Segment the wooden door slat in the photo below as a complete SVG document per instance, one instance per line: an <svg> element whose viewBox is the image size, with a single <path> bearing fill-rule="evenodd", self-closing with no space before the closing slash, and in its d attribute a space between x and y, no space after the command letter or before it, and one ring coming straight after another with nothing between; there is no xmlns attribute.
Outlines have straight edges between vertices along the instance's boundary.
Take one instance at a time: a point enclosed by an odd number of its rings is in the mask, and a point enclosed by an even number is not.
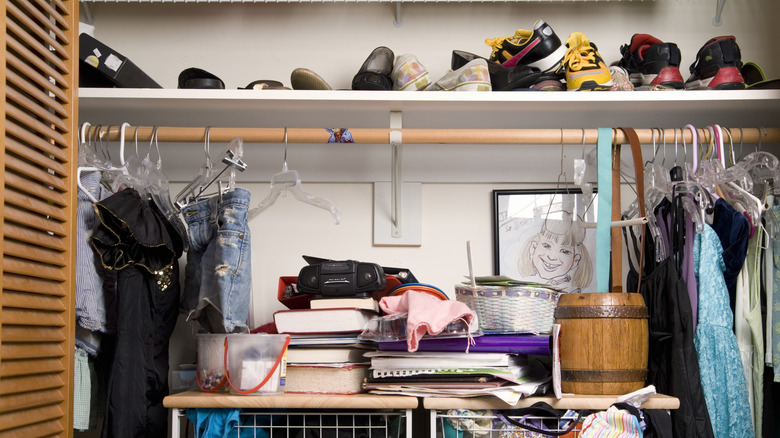
<svg viewBox="0 0 780 438"><path fill-rule="evenodd" d="M21 76L12 70L6 70L6 78L8 82L23 90L26 93L30 95L42 105L55 111L55 114L59 115L60 117L67 118L67 111L63 105L47 93L42 92L39 87L35 86L25 78Z"/></svg>
<svg viewBox="0 0 780 438"><path fill-rule="evenodd" d="M61 131L67 131L67 127L60 117L50 112L48 107L43 106L13 88L9 87L5 89L7 97L18 105L33 113L38 117L45 120L48 123L56 126Z"/></svg>
<svg viewBox="0 0 780 438"><path fill-rule="evenodd" d="M48 15L50 17L54 19L60 28L66 31L70 29L70 25L69 24L56 8L52 7L49 3L43 0L35 0L37 7L44 10Z"/></svg>
<svg viewBox="0 0 780 438"><path fill-rule="evenodd" d="M69 99L63 88L67 88L67 81L64 76L41 59L36 58L34 53L19 42L14 39L6 39L6 44L23 58L18 58L15 54L9 51L6 52L6 59L9 65L17 69L35 83L39 87L49 91L56 95L60 101L68 103ZM51 83L49 77L54 79L56 83Z"/></svg>
<svg viewBox="0 0 780 438"><path fill-rule="evenodd" d="M25 127L16 123L11 120L6 120L6 132L15 136L22 140L31 147L33 147L39 150L43 153L48 154L54 157L59 161L64 163L68 161L62 150L59 148L31 132Z"/></svg>
<svg viewBox="0 0 780 438"><path fill-rule="evenodd" d="M28 293L33 293L41 295L48 295L56 297L62 297L66 296L68 292L63 283L58 281L54 281L17 275L12 273L4 272L2 279L4 290L18 291Z"/></svg>
<svg viewBox="0 0 780 438"><path fill-rule="evenodd" d="M14 377L18 376L47 374L64 372L65 371L61 360L48 358L47 359L35 360L7 361L0 363L0 378Z"/></svg>
<svg viewBox="0 0 780 438"><path fill-rule="evenodd" d="M5 254L18 258L37 262L55 266L60 268L64 268L68 266L68 260L66 260L61 252L48 249L41 247L33 247L14 241L5 241Z"/></svg>
<svg viewBox="0 0 780 438"><path fill-rule="evenodd" d="M60 327L65 325L62 312L51 312L35 310L11 308L4 306L3 311L3 325L9 325L32 326L51 326ZM8 357L3 358L7 359Z"/></svg>
<svg viewBox="0 0 780 438"><path fill-rule="evenodd" d="M67 220L63 214L62 209L33 197L26 196L16 191L7 188L5 192L5 203L25 207L29 210L62 222ZM12 142L7 140L7 144Z"/></svg>
<svg viewBox="0 0 780 438"><path fill-rule="evenodd" d="M57 206L61 207L67 205L67 201L65 196L63 193L55 191L47 187L33 183L30 179L24 177L13 173L7 173L5 177L5 184L20 191L47 201Z"/></svg>
<svg viewBox="0 0 780 438"><path fill-rule="evenodd" d="M43 342L65 342L67 339L60 328L50 328L35 326L7 326L3 328L3 337L6 342L27 342L32 339Z"/></svg>
<svg viewBox="0 0 780 438"><path fill-rule="evenodd" d="M0 412L6 412L13 410L27 409L59 403L65 400L62 391L54 389L48 390L44 390L11 395L0 398Z"/></svg>
<svg viewBox="0 0 780 438"><path fill-rule="evenodd" d="M7 9L21 24L17 23L13 20L6 19L6 27L33 48L37 48L36 52L59 67L61 72L67 72L68 70L62 59L59 55L66 53L62 45L43 28L18 8L11 2L7 2ZM51 46L55 50L50 50L47 46Z"/></svg>
<svg viewBox="0 0 780 438"><path fill-rule="evenodd" d="M67 277L65 270L61 268L52 267L46 265L33 263L29 261L20 260L15 258L6 257L4 261L4 271L23 275L34 276L38 278L44 278L56 281L65 281Z"/></svg>
<svg viewBox="0 0 780 438"><path fill-rule="evenodd" d="M50 17L48 17L38 10L36 6L26 0L16 0L20 5L24 6L24 10L26 11L36 19L37 25L41 27L42 30L48 34L48 32L54 33L59 43L67 45L70 44L69 38L65 34L62 29L53 24L50 20ZM62 51L58 50L63 56L67 56L67 51L65 51L64 46Z"/></svg>
<svg viewBox="0 0 780 438"><path fill-rule="evenodd" d="M66 310L66 304L62 298L55 295L49 295L5 290L3 293L4 298L3 307L8 307L24 309L34 309L55 312L61 312Z"/></svg>

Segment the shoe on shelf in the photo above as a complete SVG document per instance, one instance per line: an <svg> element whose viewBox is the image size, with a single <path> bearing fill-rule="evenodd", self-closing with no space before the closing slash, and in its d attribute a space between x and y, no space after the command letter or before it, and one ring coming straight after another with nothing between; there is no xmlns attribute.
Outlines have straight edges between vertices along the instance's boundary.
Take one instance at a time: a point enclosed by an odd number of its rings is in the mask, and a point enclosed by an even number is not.
<svg viewBox="0 0 780 438"><path fill-rule="evenodd" d="M623 68L618 65L614 65L609 67L610 74L611 74L613 83L611 91L633 91L635 88L631 81L630 81L628 72Z"/></svg>
<svg viewBox="0 0 780 438"><path fill-rule="evenodd" d="M374 49L362 65L352 81L352 90L393 90L393 82L390 76L392 71L395 56L391 49L381 46Z"/></svg>
<svg viewBox="0 0 780 438"><path fill-rule="evenodd" d="M543 73L557 70L566 52L566 48L549 25L540 19L536 21L532 30L517 29L514 35L510 37L505 37L486 39L485 43L493 49L488 61L499 63L509 67L520 64L538 68Z"/></svg>
<svg viewBox="0 0 780 438"><path fill-rule="evenodd" d="M563 75L556 73L552 74L548 73L546 74L542 74L530 88L534 90L541 91L566 91L566 84L563 80Z"/></svg>
<svg viewBox="0 0 780 438"><path fill-rule="evenodd" d="M494 62L490 62L486 59L469 52L458 50L452 50L451 67L452 70L457 70L476 59L482 59L486 61L490 77L491 86L493 91L507 91L519 89L530 88L539 78L541 74L538 68L528 66L519 64L513 67L507 67Z"/></svg>
<svg viewBox="0 0 780 438"><path fill-rule="evenodd" d="M320 76L311 70L304 68L297 68L292 71L290 81L291 79L291 86L293 90L332 90L331 86Z"/></svg>
<svg viewBox="0 0 780 438"><path fill-rule="evenodd" d="M620 49L622 57L617 64L627 71L632 84L636 87L649 88L656 86L675 89L684 89L683 78L680 72L681 52L675 43L664 42L648 34L633 34L630 44L622 45Z"/></svg>
<svg viewBox="0 0 780 438"><path fill-rule="evenodd" d="M435 82L426 90L430 91L491 91L492 89L488 67L488 62L483 58L478 58L469 62L458 69L451 71Z"/></svg>
<svg viewBox="0 0 780 438"><path fill-rule="evenodd" d="M568 91L602 91L611 90L613 83L611 73L598 52L595 44L589 41L582 32L574 32L568 38L566 44L568 48L563 63Z"/></svg>
<svg viewBox="0 0 780 438"><path fill-rule="evenodd" d="M748 61L744 63L740 71L746 83L746 88L751 89L780 89L780 79L775 78L773 79L768 79L760 66L753 62Z"/></svg>
<svg viewBox="0 0 780 438"><path fill-rule="evenodd" d="M419 61L417 57L411 54L405 54L398 57L395 62L391 75L393 82L393 89L403 91L416 91L423 90L430 85L430 76L428 70Z"/></svg>
<svg viewBox="0 0 780 438"><path fill-rule="evenodd" d="M711 39L700 48L696 56L696 60L690 67L691 74L684 84L686 90L705 89L745 89L745 81L740 71L742 67L741 53L734 36L720 36Z"/></svg>

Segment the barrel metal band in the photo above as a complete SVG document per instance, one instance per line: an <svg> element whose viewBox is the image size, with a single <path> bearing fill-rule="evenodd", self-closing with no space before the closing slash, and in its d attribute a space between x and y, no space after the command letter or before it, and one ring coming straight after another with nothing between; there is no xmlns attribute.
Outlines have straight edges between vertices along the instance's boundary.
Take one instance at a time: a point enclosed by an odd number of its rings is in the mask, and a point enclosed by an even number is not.
<svg viewBox="0 0 780 438"><path fill-rule="evenodd" d="M631 306L581 306L577 307L557 307L555 311L555 318L565 319L584 318L622 318L645 319L649 317L649 315L647 307Z"/></svg>
<svg viewBox="0 0 780 438"><path fill-rule="evenodd" d="M647 376L647 370L561 370L561 378L565 381L590 382L616 382L645 381Z"/></svg>

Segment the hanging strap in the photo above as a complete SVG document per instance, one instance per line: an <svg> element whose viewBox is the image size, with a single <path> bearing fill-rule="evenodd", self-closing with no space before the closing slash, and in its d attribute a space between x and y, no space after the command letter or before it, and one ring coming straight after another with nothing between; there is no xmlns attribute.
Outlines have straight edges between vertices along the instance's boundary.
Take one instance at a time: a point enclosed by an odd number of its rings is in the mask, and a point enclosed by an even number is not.
<svg viewBox="0 0 780 438"><path fill-rule="evenodd" d="M646 217L645 199L644 192L644 180L643 161L641 147L636 131L632 128L622 127L621 129L629 140L631 148L634 165L637 197L640 217ZM644 245L646 234L646 225L642 224L640 227L640 243L639 266L637 270L640 273L636 292L639 292L641 284L642 272L644 264ZM615 270L615 258L619 261L618 279L622 274L622 235L619 231L612 236L616 236L618 252L613 252L613 270ZM620 156L619 151L621 144L616 147L617 164L619 177ZM613 218L620 219L620 213L619 208L616 217L613 208ZM616 292L622 291L622 282L612 284L621 285L621 290L613 289Z"/></svg>
<svg viewBox="0 0 780 438"><path fill-rule="evenodd" d="M611 245L612 287L610 291L618 293L623 292L622 281L622 236L621 229L617 227L611 227ZM619 221L621 218L621 192L620 188L621 172L620 168L621 162L621 145L615 144L612 149L612 198L611 221Z"/></svg>
<svg viewBox="0 0 780 438"><path fill-rule="evenodd" d="M611 221L610 216L612 200L612 176L610 163L613 132L611 128L598 128L597 156L598 160L597 170L598 178L598 205L596 241L597 240L596 258L597 270L596 274L597 284L597 291L601 292L609 290L609 267L610 235Z"/></svg>
<svg viewBox="0 0 780 438"><path fill-rule="evenodd" d="M622 234L620 230L611 228L611 222L620 220L620 151L621 145L612 146L613 132L608 128L598 128L598 180L599 194L597 230L597 291L609 291L610 255L611 250L612 284L612 292L622 292ZM644 200L644 181L642 152L636 131L632 128L620 128L629 139L631 145L635 171L640 218L646 216ZM644 263L644 250L645 226L641 224L640 253L639 272L641 273Z"/></svg>

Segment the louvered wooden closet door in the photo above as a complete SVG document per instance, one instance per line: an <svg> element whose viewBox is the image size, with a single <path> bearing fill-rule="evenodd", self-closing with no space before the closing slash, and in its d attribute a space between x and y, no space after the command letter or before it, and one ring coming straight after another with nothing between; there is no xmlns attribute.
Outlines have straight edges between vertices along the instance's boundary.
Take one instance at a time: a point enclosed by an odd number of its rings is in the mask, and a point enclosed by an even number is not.
<svg viewBox="0 0 780 438"><path fill-rule="evenodd" d="M2 83L4 117L0 123L4 141L2 155L2 228L0 292L0 437L72 436L72 406L75 254L74 243L75 185L71 177L75 172L77 149L77 25L78 2L57 0L1 0L5 14Z"/></svg>

